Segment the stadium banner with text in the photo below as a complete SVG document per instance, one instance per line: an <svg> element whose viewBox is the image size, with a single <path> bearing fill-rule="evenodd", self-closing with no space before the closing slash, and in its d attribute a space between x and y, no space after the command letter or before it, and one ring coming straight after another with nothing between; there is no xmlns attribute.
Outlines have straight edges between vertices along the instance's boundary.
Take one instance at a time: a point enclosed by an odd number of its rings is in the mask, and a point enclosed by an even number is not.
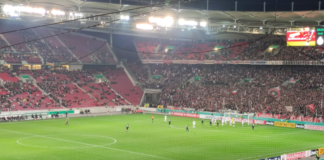
<svg viewBox="0 0 324 160"><path fill-rule="evenodd" d="M142 60L142 63L145 64L149 63L149 60Z"/></svg>
<svg viewBox="0 0 324 160"><path fill-rule="evenodd" d="M188 60L188 64L197 64L197 60Z"/></svg>
<svg viewBox="0 0 324 160"><path fill-rule="evenodd" d="M309 157L309 151L302 151L304 152L290 153L292 154L283 155L284 160L293 160L302 158Z"/></svg>
<svg viewBox="0 0 324 160"><path fill-rule="evenodd" d="M168 64L172 63L172 60L163 60L163 63Z"/></svg>
<svg viewBox="0 0 324 160"><path fill-rule="evenodd" d="M272 125L273 127L274 123L273 121L272 121L266 121L266 125Z"/></svg>
<svg viewBox="0 0 324 160"><path fill-rule="evenodd" d="M295 128L296 126L296 124L294 123L280 122L274 122L274 126L285 127L291 128Z"/></svg>
<svg viewBox="0 0 324 160"><path fill-rule="evenodd" d="M181 64L183 62L180 60L173 60L173 64Z"/></svg>
<svg viewBox="0 0 324 160"><path fill-rule="evenodd" d="M200 118L200 115L198 114L187 113L175 112L170 112L170 115L175 116L187 117L196 118Z"/></svg>
<svg viewBox="0 0 324 160"><path fill-rule="evenodd" d="M205 63L204 60L197 60L197 63L200 64L204 64Z"/></svg>
<svg viewBox="0 0 324 160"><path fill-rule="evenodd" d="M305 129L305 125L303 124L296 124L296 127L295 128Z"/></svg>
<svg viewBox="0 0 324 160"><path fill-rule="evenodd" d="M318 149L314 149L309 151L309 156L315 156L317 152Z"/></svg>
<svg viewBox="0 0 324 160"><path fill-rule="evenodd" d="M150 60L150 63L163 63L163 60Z"/></svg>
<svg viewBox="0 0 324 160"><path fill-rule="evenodd" d="M273 157L262 159L259 160L281 160L281 156L275 156L277 157Z"/></svg>
<svg viewBox="0 0 324 160"><path fill-rule="evenodd" d="M303 28L288 28L287 31L286 36L287 46L314 46L316 45L315 40L316 42L316 34L315 27L305 27Z"/></svg>
<svg viewBox="0 0 324 160"><path fill-rule="evenodd" d="M135 110L135 113L143 113L143 110Z"/></svg>
<svg viewBox="0 0 324 160"><path fill-rule="evenodd" d="M324 131L324 126L311 125L307 125L306 123L305 128L305 129L314 130Z"/></svg>
<svg viewBox="0 0 324 160"><path fill-rule="evenodd" d="M214 64L214 60L205 60L205 62L203 63L208 64Z"/></svg>
<svg viewBox="0 0 324 160"><path fill-rule="evenodd" d="M319 148L318 151L319 155L320 155L324 154L324 148Z"/></svg>
<svg viewBox="0 0 324 160"><path fill-rule="evenodd" d="M182 62L180 63L184 64L188 64L188 61L186 60L182 60Z"/></svg>
<svg viewBox="0 0 324 160"><path fill-rule="evenodd" d="M199 118L204 119L213 119L211 118L216 117L217 120L221 120L222 116L206 115L204 114L199 114Z"/></svg>

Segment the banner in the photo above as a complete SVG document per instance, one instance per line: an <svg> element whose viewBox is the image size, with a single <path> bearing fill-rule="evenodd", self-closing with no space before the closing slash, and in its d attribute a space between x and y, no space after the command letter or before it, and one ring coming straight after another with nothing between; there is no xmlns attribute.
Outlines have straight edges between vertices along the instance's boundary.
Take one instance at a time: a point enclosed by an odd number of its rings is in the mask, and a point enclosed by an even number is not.
<svg viewBox="0 0 324 160"><path fill-rule="evenodd" d="M286 110L289 112L293 112L293 106L285 106Z"/></svg>
<svg viewBox="0 0 324 160"><path fill-rule="evenodd" d="M285 127L292 128L296 128L296 124L294 123L280 122L274 122L274 126Z"/></svg>
<svg viewBox="0 0 324 160"><path fill-rule="evenodd" d="M277 157L273 157L262 159L259 160L281 160L281 156L275 156Z"/></svg>
<svg viewBox="0 0 324 160"><path fill-rule="evenodd" d="M223 118L220 116L215 116L209 115L199 114L199 118L204 119L213 119L211 118L216 117L217 120L221 120Z"/></svg>
<svg viewBox="0 0 324 160"><path fill-rule="evenodd" d="M309 152L309 156L315 156L317 152L318 149L313 149L315 150L310 150Z"/></svg>
<svg viewBox="0 0 324 160"><path fill-rule="evenodd" d="M314 104L315 103L311 104L307 106L310 110L313 114L315 111L314 106L315 108Z"/></svg>
<svg viewBox="0 0 324 160"><path fill-rule="evenodd" d="M288 82L289 83L294 84L298 82L300 80L295 80L294 78L290 78Z"/></svg>
<svg viewBox="0 0 324 160"><path fill-rule="evenodd" d="M273 121L272 121L266 121L266 125L272 125L273 127L274 123Z"/></svg>
<svg viewBox="0 0 324 160"><path fill-rule="evenodd" d="M208 64L214 64L214 60L205 60L205 62L203 63Z"/></svg>
<svg viewBox="0 0 324 160"><path fill-rule="evenodd" d="M324 131L324 126L308 125L306 123L305 128L305 129L314 130Z"/></svg>
<svg viewBox="0 0 324 160"><path fill-rule="evenodd" d="M307 153L307 151L302 151L304 152L299 152L285 155L285 159L286 158L285 160L296 160L294 159L304 158L308 156Z"/></svg>
<svg viewBox="0 0 324 160"><path fill-rule="evenodd" d="M176 116L187 117L196 118L200 118L200 115L198 114L187 113L175 112L170 112L170 115Z"/></svg>
<svg viewBox="0 0 324 160"><path fill-rule="evenodd" d="M277 101L280 100L280 87L278 86L279 87L272 88L268 91L268 95L269 94L277 100Z"/></svg>
<svg viewBox="0 0 324 160"><path fill-rule="evenodd" d="M320 155L324 154L324 148L319 148L318 151L319 155Z"/></svg>
<svg viewBox="0 0 324 160"><path fill-rule="evenodd" d="M143 113L143 110L135 110L136 113Z"/></svg>
<svg viewBox="0 0 324 160"><path fill-rule="evenodd" d="M305 129L305 125L303 124L296 124L296 127L295 128Z"/></svg>
<svg viewBox="0 0 324 160"><path fill-rule="evenodd" d="M172 60L163 60L163 63L169 64L172 63Z"/></svg>
<svg viewBox="0 0 324 160"><path fill-rule="evenodd" d="M162 77L162 75L152 75L152 79L161 79Z"/></svg>

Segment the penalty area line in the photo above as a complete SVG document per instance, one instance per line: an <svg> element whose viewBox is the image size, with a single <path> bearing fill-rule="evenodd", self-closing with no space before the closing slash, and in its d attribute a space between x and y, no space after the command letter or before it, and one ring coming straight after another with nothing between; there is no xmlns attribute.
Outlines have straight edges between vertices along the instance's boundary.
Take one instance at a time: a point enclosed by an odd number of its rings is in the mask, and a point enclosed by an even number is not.
<svg viewBox="0 0 324 160"><path fill-rule="evenodd" d="M166 159L171 160L173 159L163 157L159 157L159 156L152 155L136 152L130 151L119 149L107 147L100 146L86 143L81 142L73 141L57 138L49 137L41 135L31 134L23 132L13 131L12 130L0 129L0 130L9 132L22 134L38 137L40 137L52 139L64 141L77 143L81 144L95 147L108 149L118 151L130 153L135 154L151 157L162 159Z"/></svg>

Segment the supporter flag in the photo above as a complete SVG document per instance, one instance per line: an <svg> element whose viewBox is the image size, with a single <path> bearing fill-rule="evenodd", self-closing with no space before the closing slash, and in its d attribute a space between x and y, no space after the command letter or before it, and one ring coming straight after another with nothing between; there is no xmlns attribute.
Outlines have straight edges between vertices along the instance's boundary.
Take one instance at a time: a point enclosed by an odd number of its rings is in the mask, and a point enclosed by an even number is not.
<svg viewBox="0 0 324 160"><path fill-rule="evenodd" d="M236 95L237 94L237 90L235 90L231 92L233 93L231 94Z"/></svg>
<svg viewBox="0 0 324 160"><path fill-rule="evenodd" d="M291 84L294 84L298 82L300 80L293 79L295 78L290 78L288 82Z"/></svg>
<svg viewBox="0 0 324 160"><path fill-rule="evenodd" d="M285 106L286 110L289 112L293 112L293 106Z"/></svg>
<svg viewBox="0 0 324 160"><path fill-rule="evenodd" d="M268 95L269 94L277 100L280 100L280 87L278 86L279 87L272 88L268 91Z"/></svg>
<svg viewBox="0 0 324 160"><path fill-rule="evenodd" d="M315 108L314 104L314 103L307 106L313 114L315 112Z"/></svg>

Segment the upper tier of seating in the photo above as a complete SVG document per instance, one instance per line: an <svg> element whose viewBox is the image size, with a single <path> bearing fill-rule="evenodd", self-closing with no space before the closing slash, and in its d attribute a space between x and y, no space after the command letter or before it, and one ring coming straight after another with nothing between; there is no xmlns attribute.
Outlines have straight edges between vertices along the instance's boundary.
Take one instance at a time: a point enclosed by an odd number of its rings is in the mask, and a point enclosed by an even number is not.
<svg viewBox="0 0 324 160"><path fill-rule="evenodd" d="M163 40L160 42L157 40L153 40L136 40L134 43L142 59L167 60L293 60L313 60L308 56L298 53L293 47L286 47L284 43L277 39L265 39L258 41L253 41L249 42L245 40L219 40L216 42L191 42L185 41ZM324 59L323 48L321 47L297 47L298 50L306 53L316 58L320 59ZM269 54L266 49L273 45L279 46L277 51L273 54ZM277 49L274 47L273 51Z"/></svg>
<svg viewBox="0 0 324 160"><path fill-rule="evenodd" d="M1 78L4 82L8 81L13 82L17 82L20 80L14 75L6 73L1 73L0 71L0 80Z"/></svg>

